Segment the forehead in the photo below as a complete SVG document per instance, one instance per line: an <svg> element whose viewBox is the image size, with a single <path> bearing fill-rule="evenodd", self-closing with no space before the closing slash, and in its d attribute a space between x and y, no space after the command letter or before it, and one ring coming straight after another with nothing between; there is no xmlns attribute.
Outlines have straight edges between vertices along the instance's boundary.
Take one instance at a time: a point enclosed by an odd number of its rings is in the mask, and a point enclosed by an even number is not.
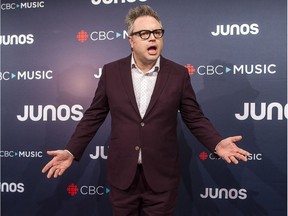
<svg viewBox="0 0 288 216"><path fill-rule="evenodd" d="M149 16L140 16L142 17L138 17L134 22L133 27L133 31L146 30L153 30L161 28L161 24L153 17Z"/></svg>

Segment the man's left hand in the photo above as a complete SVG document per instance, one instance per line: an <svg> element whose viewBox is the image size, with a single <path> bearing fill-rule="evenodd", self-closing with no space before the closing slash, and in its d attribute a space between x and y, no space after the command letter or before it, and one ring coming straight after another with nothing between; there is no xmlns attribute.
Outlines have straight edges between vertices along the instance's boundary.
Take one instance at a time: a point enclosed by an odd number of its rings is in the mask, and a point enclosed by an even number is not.
<svg viewBox="0 0 288 216"><path fill-rule="evenodd" d="M215 149L215 153L220 157L224 159L228 163L234 162L232 163L237 164L239 163L239 160L246 161L247 161L247 157L251 154L248 152L238 147L235 143L241 140L242 138L242 136L232 136L234 137L229 137L220 141L217 145Z"/></svg>

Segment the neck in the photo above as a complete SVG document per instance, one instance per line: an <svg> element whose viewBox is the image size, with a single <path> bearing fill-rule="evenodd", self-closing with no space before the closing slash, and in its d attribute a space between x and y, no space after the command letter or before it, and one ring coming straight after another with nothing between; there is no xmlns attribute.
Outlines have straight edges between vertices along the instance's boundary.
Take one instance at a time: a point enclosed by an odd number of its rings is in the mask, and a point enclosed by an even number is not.
<svg viewBox="0 0 288 216"><path fill-rule="evenodd" d="M157 59L152 61L148 61L142 62L144 61L139 61L139 60L135 58L135 55L134 58L135 63L140 70L144 73L149 72L147 71L151 70L156 63L157 61Z"/></svg>

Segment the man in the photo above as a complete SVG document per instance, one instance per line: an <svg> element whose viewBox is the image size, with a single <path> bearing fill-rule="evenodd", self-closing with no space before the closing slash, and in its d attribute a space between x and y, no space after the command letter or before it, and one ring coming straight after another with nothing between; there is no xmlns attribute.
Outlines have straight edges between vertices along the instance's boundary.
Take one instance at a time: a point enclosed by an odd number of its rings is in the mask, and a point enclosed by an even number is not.
<svg viewBox="0 0 288 216"><path fill-rule="evenodd" d="M166 216L173 215L173 211L176 205L177 194L179 179L179 160L176 129L178 111L180 111L183 120L192 133L211 151L216 153L228 162L237 164L239 160L247 161L248 152L236 146L235 142L241 140L241 136L229 137L225 139L217 132L209 121L203 114L198 104L190 82L189 76L186 68L171 61L161 56L164 31L160 20L156 12L148 6L139 6L130 10L126 18L126 23L128 28L129 40L132 52L130 56L108 64L103 67L102 75L92 103L79 123L65 150L47 151L54 158L42 169L43 174L48 171L47 178L61 176L67 168L71 166L73 160L80 160L85 149L110 111L111 115L111 133L108 156L107 178L110 188L110 195L114 216L140 215L141 210L147 216Z"/></svg>

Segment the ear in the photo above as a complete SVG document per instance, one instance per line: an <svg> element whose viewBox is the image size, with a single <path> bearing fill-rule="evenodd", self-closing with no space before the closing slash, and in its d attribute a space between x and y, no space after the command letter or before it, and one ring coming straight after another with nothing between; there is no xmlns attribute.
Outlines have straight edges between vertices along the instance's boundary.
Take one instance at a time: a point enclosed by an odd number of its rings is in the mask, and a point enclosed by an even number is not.
<svg viewBox="0 0 288 216"><path fill-rule="evenodd" d="M128 36L128 38L130 45L131 49L133 49L133 40L132 36Z"/></svg>

